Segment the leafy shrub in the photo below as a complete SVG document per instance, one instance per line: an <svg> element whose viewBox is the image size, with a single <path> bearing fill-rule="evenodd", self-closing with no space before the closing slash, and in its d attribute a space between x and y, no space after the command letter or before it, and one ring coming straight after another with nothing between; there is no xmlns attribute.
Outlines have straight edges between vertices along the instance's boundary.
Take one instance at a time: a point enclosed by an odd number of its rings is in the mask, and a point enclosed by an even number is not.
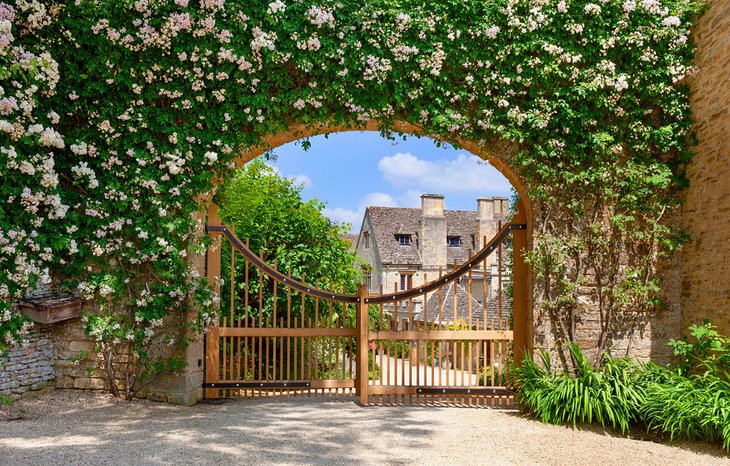
<svg viewBox="0 0 730 466"><path fill-rule="evenodd" d="M670 340L669 346L673 348L675 354L681 358L678 368L683 375L694 373L710 372L721 378L728 379L730 370L730 338L719 333L716 328L709 320L705 320L701 326L689 326L690 336L697 341L692 344L686 336L679 340Z"/></svg>
<svg viewBox="0 0 730 466"><path fill-rule="evenodd" d="M672 439L679 437L721 442L725 450L730 450L730 338L721 335L708 320L703 325L690 327L690 338L669 341L679 359L676 365L666 368L650 363L639 365L626 358L616 359L604 356L600 368L594 368L576 344L568 344L574 363L573 372L557 372L553 370L549 353L541 352L541 365L526 357L521 367L513 369L520 390L519 405L546 423L557 424L567 422L595 422L625 432L632 421L643 423L649 429L657 429L669 434Z"/></svg>
<svg viewBox="0 0 730 466"><path fill-rule="evenodd" d="M635 382L641 367L627 359L618 359L604 358L602 366L598 369L594 368L577 344L571 343L567 345L574 360L574 369L570 372L554 372L550 356L546 351L541 353L541 366L527 357L521 366L513 369L519 389L519 405L525 410L530 412L544 422L553 424L587 422L597 422L603 426L608 426L626 433L630 422L638 419L641 402L643 398L643 389Z"/></svg>
<svg viewBox="0 0 730 466"><path fill-rule="evenodd" d="M640 411L648 428L657 428L670 434L671 438L680 437L713 441L721 441L725 449L730 449L730 338L721 335L709 321L705 321L702 326L690 326L690 336L695 342L685 337L680 340L672 340L669 344L680 359L674 370L657 369L658 379L646 384L644 401Z"/></svg>

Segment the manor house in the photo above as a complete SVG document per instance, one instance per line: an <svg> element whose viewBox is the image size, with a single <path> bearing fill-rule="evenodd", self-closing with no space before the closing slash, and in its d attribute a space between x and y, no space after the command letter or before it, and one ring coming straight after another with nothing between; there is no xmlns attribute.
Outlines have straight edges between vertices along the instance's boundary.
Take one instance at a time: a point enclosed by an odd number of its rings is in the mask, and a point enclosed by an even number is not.
<svg viewBox="0 0 730 466"><path fill-rule="evenodd" d="M482 198L477 199L477 209L473 211L444 210L444 196L439 194L422 194L421 199L421 208L398 208L371 206L367 207L356 243L357 254L365 263L367 285L370 292L379 294L381 289L385 292L400 291L418 287L447 273L460 265L493 238L499 229L499 224L507 221L509 217L508 199L500 197ZM471 273L471 294L465 290L466 280L446 288L445 292L458 294L455 301L442 296L442 302L457 301L460 317L469 305L468 299L472 299L471 307L473 315L481 315L484 302L494 301L498 293L499 283L499 254L495 252L487 258L486 267L478 268ZM436 321L436 305L430 305L431 296L425 304L422 298L414 298L412 314L415 320ZM509 278L503 272L501 279L503 288ZM404 321L408 314L401 311L399 320Z"/></svg>

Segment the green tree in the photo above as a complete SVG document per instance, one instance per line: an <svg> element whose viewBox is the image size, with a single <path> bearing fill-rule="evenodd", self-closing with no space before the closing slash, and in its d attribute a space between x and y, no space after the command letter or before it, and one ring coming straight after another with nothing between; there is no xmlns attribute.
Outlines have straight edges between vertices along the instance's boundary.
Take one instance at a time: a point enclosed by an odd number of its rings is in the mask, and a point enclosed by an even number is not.
<svg viewBox="0 0 730 466"><path fill-rule="evenodd" d="M303 186L281 176L262 160L258 158L236 172L223 187L219 195L221 209L220 214L224 224L234 227L239 238L248 239L251 249L267 262L276 263L279 270L286 271L291 270L293 277L306 276L308 283L321 280L338 288L345 287L353 293L362 276L355 265L355 255L342 235L349 231L350 224L334 223L322 213L325 203L315 197L305 202L301 195Z"/></svg>
<svg viewBox="0 0 730 466"><path fill-rule="evenodd" d="M248 239L250 249L268 263L299 280L303 279L310 284L320 283L320 287L354 293L361 280L361 273L356 263L356 257L348 242L341 235L349 230L349 224L335 223L323 215L324 203L315 198L305 202L301 197L302 186L282 177L271 167L260 159L251 162L236 172L224 185L219 194L220 215L224 224L235 229L236 235L244 241ZM243 277L242 264L237 264L236 269L237 282ZM253 307L255 281L249 280ZM269 308L270 302L263 306Z"/></svg>

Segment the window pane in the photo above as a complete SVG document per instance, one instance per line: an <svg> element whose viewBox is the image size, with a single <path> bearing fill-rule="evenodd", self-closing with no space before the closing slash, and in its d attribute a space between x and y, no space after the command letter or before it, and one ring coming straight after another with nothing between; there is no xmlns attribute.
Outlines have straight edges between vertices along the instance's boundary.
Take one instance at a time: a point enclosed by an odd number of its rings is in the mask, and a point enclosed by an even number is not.
<svg viewBox="0 0 730 466"><path fill-rule="evenodd" d="M410 289L412 286L412 282L413 274L411 273L403 273L401 274L400 275L400 290L402 291Z"/></svg>
<svg viewBox="0 0 730 466"><path fill-rule="evenodd" d="M411 245L411 237L410 235L400 234L396 234L395 237L399 244L400 245Z"/></svg>

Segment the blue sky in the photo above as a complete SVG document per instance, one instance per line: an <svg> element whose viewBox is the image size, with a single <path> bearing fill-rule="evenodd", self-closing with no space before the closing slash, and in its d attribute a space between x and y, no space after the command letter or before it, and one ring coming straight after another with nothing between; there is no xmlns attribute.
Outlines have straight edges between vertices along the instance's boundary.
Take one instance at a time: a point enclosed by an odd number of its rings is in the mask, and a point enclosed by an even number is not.
<svg viewBox="0 0 730 466"><path fill-rule="evenodd" d="M376 132L345 132L311 138L312 147L305 152L298 141L275 148L276 161L270 162L282 175L304 184L302 194L305 200L316 197L328 204L324 214L336 221L351 223L353 232L359 231L365 207L372 205L399 207L419 207L421 193L436 193L445 195L446 209L475 210L477 196L510 196L510 183L497 170L469 152L446 145L437 148L432 139L411 137L406 140L391 141L383 138Z"/></svg>

